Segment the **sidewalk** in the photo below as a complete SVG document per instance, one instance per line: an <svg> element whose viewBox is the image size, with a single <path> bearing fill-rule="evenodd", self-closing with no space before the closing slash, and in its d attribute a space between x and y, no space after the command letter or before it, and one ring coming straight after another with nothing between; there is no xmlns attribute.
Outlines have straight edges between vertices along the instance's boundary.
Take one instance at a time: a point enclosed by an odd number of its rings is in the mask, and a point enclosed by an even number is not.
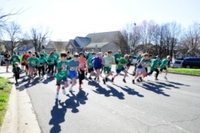
<svg viewBox="0 0 200 133"><path fill-rule="evenodd" d="M16 88L14 84L13 84L11 92L9 99L7 111L4 119L3 124L0 130L0 133L41 133L41 131L35 114L34 111L32 104L26 89L25 90L24 86L19 86L19 88L17 90ZM5 66L0 66L0 76L8 79L12 82L14 83L14 80L12 72L6 73Z"/></svg>

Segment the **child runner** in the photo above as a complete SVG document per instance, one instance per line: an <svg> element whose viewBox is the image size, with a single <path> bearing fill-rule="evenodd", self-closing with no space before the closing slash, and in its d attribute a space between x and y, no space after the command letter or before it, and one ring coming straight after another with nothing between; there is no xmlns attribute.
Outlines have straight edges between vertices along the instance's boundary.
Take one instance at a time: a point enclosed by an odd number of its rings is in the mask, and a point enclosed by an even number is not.
<svg viewBox="0 0 200 133"><path fill-rule="evenodd" d="M46 60L44 56L44 54L40 54L39 60L38 69L39 77L43 76L41 77L43 78L45 74L45 68ZM41 73L42 71L42 75Z"/></svg>
<svg viewBox="0 0 200 133"><path fill-rule="evenodd" d="M120 58L117 66L116 67L116 75L113 76L112 81L113 83L116 76L117 77L120 72L123 71L124 73L124 75L123 82L126 83L126 80L125 79L127 75L127 71L126 71L125 67L128 62L129 55L127 54L123 56L125 57L124 58L122 57Z"/></svg>
<svg viewBox="0 0 200 133"><path fill-rule="evenodd" d="M27 51L29 52L24 54L26 55L23 56L23 59L25 67L26 75L28 75L29 74L28 61L27 61L29 57L31 57L32 52L31 51Z"/></svg>
<svg viewBox="0 0 200 133"><path fill-rule="evenodd" d="M79 63L79 67L80 71L78 74L79 80L79 89L83 89L82 88L81 84L83 84L83 81L82 81L85 77L85 73L86 63L86 59L84 58L84 54L83 53L79 53L79 58L78 59Z"/></svg>
<svg viewBox="0 0 200 133"><path fill-rule="evenodd" d="M160 67L160 69L161 73L164 69L165 70L165 74L164 78L167 79L167 77L168 69L167 71L168 63L171 59L171 58L168 54L167 58L162 60Z"/></svg>
<svg viewBox="0 0 200 133"><path fill-rule="evenodd" d="M104 57L105 64L104 69L104 73L105 71L106 75L103 79L103 82L105 85L108 80L108 77L113 73L111 72L112 64L116 63L115 62L115 60L113 56L112 55L112 51L109 50L108 53L108 55Z"/></svg>
<svg viewBox="0 0 200 133"><path fill-rule="evenodd" d="M99 83L100 72L100 68L101 70L103 65L102 56L102 52L99 52L96 57L93 58L92 61L94 65L94 68L96 72L96 75L94 80L98 81Z"/></svg>
<svg viewBox="0 0 200 133"><path fill-rule="evenodd" d="M77 74L77 70L80 74L79 65L78 57L79 57L78 53L75 53L74 55L74 59L70 60L69 63L68 67L69 71L69 76L71 80L71 86L69 90L70 91L72 92L73 91L73 87L76 83Z"/></svg>
<svg viewBox="0 0 200 133"><path fill-rule="evenodd" d="M20 62L20 59L18 55L16 55L16 52L13 52L13 55L11 57L11 63L14 69L15 65L16 62Z"/></svg>
<svg viewBox="0 0 200 133"><path fill-rule="evenodd" d="M31 57L29 57L27 61L28 61L29 75L33 82L34 74L36 71L36 66L38 66L39 62L39 60L34 53L33 53Z"/></svg>
<svg viewBox="0 0 200 133"><path fill-rule="evenodd" d="M47 58L48 70L48 75L51 71L51 76L54 76L54 68L56 60L54 54L53 50L52 52L51 50L49 57Z"/></svg>
<svg viewBox="0 0 200 133"><path fill-rule="evenodd" d="M4 56L4 59L6 67L6 72L10 72L8 70L10 63L10 55L8 51L7 50Z"/></svg>
<svg viewBox="0 0 200 133"><path fill-rule="evenodd" d="M151 65L150 70L151 71L147 74L150 75L155 71L156 71L155 78L155 80L158 80L159 70L158 69L160 62L160 56L157 55L156 58L157 59L153 59Z"/></svg>
<svg viewBox="0 0 200 133"><path fill-rule="evenodd" d="M59 94L60 88L62 81L64 82L64 86L62 88L63 94L66 95L66 90L64 89L68 87L68 83L67 79L68 75L68 71L67 69L68 63L66 59L67 59L67 55L66 53L62 53L60 54L61 60L57 62L57 66L56 81L57 89L55 99L58 99L59 98Z"/></svg>
<svg viewBox="0 0 200 133"><path fill-rule="evenodd" d="M19 66L18 67L18 62L15 62L14 65L12 72L14 73L14 77L15 77L16 84L18 84L18 80L20 77L21 70Z"/></svg>
<svg viewBox="0 0 200 133"><path fill-rule="evenodd" d="M91 76L92 76L94 72L94 67L93 69L94 65L92 62L92 60L96 55L96 53L92 53L92 56L89 56L87 60L87 70L89 74L89 78L87 79L92 80Z"/></svg>
<svg viewBox="0 0 200 133"><path fill-rule="evenodd" d="M143 81L143 79L147 74L145 67L146 67L146 61L148 58L148 54L147 53L143 54L142 55L142 60L141 58L140 63L139 61L136 67L135 77L132 81L133 85L135 83L135 79L136 80L139 82Z"/></svg>

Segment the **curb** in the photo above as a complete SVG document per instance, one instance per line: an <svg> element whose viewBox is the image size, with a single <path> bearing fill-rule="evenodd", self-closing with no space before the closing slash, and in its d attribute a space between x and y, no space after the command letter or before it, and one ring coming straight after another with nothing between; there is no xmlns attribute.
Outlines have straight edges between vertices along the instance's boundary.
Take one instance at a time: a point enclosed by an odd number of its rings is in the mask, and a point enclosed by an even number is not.
<svg viewBox="0 0 200 133"><path fill-rule="evenodd" d="M188 74L177 73L173 72L169 72L167 73L174 74L187 76L191 76L200 77L200 75L196 75Z"/></svg>
<svg viewBox="0 0 200 133"><path fill-rule="evenodd" d="M41 133L41 130L35 113L33 108L31 100L27 91L23 85L16 89L15 85L13 84L9 98L7 110L4 118L2 126L0 130L0 133ZM5 74L1 74L2 77L7 78L12 76L12 73L7 73ZM12 78L8 79L12 82L14 82L14 78ZM1 66L1 70L2 72L2 68ZM18 91L21 90L23 91Z"/></svg>

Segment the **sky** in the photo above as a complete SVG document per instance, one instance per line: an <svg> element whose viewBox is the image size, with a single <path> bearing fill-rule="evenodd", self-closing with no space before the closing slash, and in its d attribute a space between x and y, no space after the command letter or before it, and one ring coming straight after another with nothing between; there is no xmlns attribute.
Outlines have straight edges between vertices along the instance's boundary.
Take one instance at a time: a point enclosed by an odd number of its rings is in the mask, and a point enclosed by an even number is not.
<svg viewBox="0 0 200 133"><path fill-rule="evenodd" d="M138 24L145 20L149 21L152 20L159 24L175 21L181 25L186 28L190 25L196 22L200 23L200 0L0 0L0 5L1 13L8 13L11 11L15 12L20 9L25 12L21 14L16 16L12 16L8 21L14 21L20 24L24 33L29 32L32 27L38 27L42 26L44 30L47 29L49 30L51 34L50 39L57 41L68 41L69 39L73 39L77 36L81 36L85 37L87 34L92 33L104 32L122 30L125 25L132 22ZM5 35L3 39L8 39Z"/></svg>

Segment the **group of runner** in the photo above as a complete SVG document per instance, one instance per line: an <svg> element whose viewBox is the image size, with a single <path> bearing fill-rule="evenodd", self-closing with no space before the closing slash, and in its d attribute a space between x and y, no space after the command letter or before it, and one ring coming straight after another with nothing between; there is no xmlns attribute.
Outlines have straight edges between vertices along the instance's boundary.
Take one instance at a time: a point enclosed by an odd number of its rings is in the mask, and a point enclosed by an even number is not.
<svg viewBox="0 0 200 133"><path fill-rule="evenodd" d="M6 72L8 72L8 67L10 62L11 62L16 83L18 83L19 76L21 72L25 71L30 78L32 82L37 74L43 80L45 73L47 76L54 77L55 75L57 88L55 99L59 99L59 92L61 88L64 95L66 94L66 88L69 87L69 91L73 91L73 88L76 84L78 78L79 89L82 89L83 80L87 74L89 75L88 80L93 80L100 83L100 77L102 72L105 73L102 80L105 85L109 81L109 77L111 77L111 82L114 82L115 78L122 72L124 73L122 82L126 83L127 74L129 69L131 65L132 57L131 55L125 54L123 57L120 50L113 55L112 51L104 52L104 56L102 52L97 53L93 52L83 53L82 52L78 53L75 52L72 56L69 51L58 54L56 50L51 52L47 54L44 49L41 53L28 51L19 57L15 52L11 57L8 52L4 55L4 59L6 64ZM155 70L155 80L158 80L159 73L165 70L165 74L164 78L167 79L167 71L168 63L172 57L168 56L162 60L158 55L154 57L151 54L145 53L137 56L137 62L133 65L135 65L135 69L132 73L133 77L132 82L134 85L136 82L142 82L144 78L152 74ZM117 64L115 68L116 72L114 74L111 70L113 64ZM21 63L21 68L19 67L19 63ZM92 76L96 73L93 79Z"/></svg>

